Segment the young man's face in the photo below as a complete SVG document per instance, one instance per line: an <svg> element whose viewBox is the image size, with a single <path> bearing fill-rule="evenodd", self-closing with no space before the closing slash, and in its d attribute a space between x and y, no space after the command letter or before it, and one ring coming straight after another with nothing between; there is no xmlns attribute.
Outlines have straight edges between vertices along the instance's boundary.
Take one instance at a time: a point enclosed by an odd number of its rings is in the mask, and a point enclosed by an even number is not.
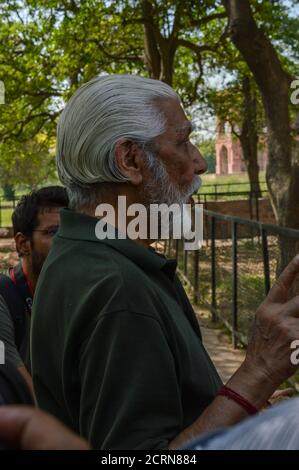
<svg viewBox="0 0 299 470"><path fill-rule="evenodd" d="M60 221L59 207L55 208L44 208L39 211L38 218L38 223L32 235L31 246L31 252L30 256L28 260L32 265L32 269L35 275L38 276L40 272L44 262L50 250L54 236L57 231Z"/></svg>

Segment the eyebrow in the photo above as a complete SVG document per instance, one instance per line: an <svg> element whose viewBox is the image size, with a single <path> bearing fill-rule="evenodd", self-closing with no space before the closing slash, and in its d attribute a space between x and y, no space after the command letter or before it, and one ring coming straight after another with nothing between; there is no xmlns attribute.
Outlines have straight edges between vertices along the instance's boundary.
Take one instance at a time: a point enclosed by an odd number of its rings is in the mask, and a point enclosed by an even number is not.
<svg viewBox="0 0 299 470"><path fill-rule="evenodd" d="M188 133L189 134L195 129L195 125L193 122L189 121L184 124L175 128L176 133L179 134L184 135Z"/></svg>
<svg viewBox="0 0 299 470"><path fill-rule="evenodd" d="M38 229L43 231L45 230L49 230L54 229L59 227L59 224L52 224L52 225L44 227L45 228L42 228Z"/></svg>

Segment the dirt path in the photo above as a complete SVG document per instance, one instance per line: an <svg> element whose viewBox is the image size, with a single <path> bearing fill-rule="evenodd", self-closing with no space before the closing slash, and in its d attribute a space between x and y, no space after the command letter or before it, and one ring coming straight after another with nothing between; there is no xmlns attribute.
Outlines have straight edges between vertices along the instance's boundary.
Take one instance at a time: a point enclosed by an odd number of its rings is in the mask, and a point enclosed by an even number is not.
<svg viewBox="0 0 299 470"><path fill-rule="evenodd" d="M207 314L200 309L196 311L196 312L200 322L204 345L208 352L218 371L218 372L224 383L230 378L243 361L245 356L245 351L237 349L238 350L233 349L229 338L220 330L209 327L207 320Z"/></svg>
<svg viewBox="0 0 299 470"><path fill-rule="evenodd" d="M226 339L223 335L219 335L216 330L204 327L201 327L202 334L205 347L209 353L218 371L218 372L224 383L230 378L243 361L245 356L245 352L241 350L234 350Z"/></svg>

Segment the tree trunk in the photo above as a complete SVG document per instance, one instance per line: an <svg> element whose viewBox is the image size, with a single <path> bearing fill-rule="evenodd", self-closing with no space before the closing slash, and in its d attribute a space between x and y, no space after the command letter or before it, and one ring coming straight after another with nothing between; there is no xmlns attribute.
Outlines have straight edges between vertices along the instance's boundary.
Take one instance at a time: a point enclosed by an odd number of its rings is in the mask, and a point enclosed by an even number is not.
<svg viewBox="0 0 299 470"><path fill-rule="evenodd" d="M160 44L161 56L161 69L160 80L166 83L172 87L173 80L174 62L175 54L177 49L177 45L176 40L172 38L173 39L166 39Z"/></svg>
<svg viewBox="0 0 299 470"><path fill-rule="evenodd" d="M173 34L169 37L163 37L160 31L152 2L147 0L143 0L141 5L144 21L144 40L145 60L145 64L149 72L151 78L160 80L172 86L174 67L174 60L177 48L178 48L177 35Z"/></svg>
<svg viewBox="0 0 299 470"><path fill-rule="evenodd" d="M143 25L144 31L144 44L145 60L145 64L148 70L150 77L154 79L159 79L161 72L161 58L156 39L155 34L155 28L153 16L153 5L148 1L146 0L141 3L143 16L146 20Z"/></svg>
<svg viewBox="0 0 299 470"><path fill-rule="evenodd" d="M268 163L266 175L272 206L278 225L299 229L299 171L298 162L296 158L298 143L292 142L289 111L289 103L290 77L283 69L277 54L270 41L258 27L253 17L249 0L222 0L229 18L230 32L233 42L242 55L253 75L261 93L267 121L268 133ZM296 243L294 239L282 238L280 242L280 255L278 265L278 273L288 263L296 251Z"/></svg>
<svg viewBox="0 0 299 470"><path fill-rule="evenodd" d="M243 106L243 118L240 139L244 159L247 169L249 178L251 195L255 198L261 197L261 193L259 181L258 149L257 117L256 116L256 97L254 91L251 87L249 76L244 76L242 80Z"/></svg>

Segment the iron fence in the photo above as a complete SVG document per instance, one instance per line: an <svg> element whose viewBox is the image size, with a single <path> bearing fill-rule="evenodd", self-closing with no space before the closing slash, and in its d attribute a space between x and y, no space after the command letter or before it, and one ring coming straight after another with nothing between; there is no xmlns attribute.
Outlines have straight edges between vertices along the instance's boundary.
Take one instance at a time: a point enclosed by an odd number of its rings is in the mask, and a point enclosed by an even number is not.
<svg viewBox="0 0 299 470"><path fill-rule="evenodd" d="M206 210L209 202L214 201L232 201L247 200L250 219L260 220L260 204L261 198L268 196L268 190L263 190L258 193L254 191L219 192L217 193L207 193L201 192L196 195L196 199L198 203L202 203Z"/></svg>
<svg viewBox="0 0 299 470"><path fill-rule="evenodd" d="M250 192L250 190L251 186L249 181L247 182L237 182L231 183L233 182L223 183L217 183L203 184L202 189L208 194L210 193L217 194L220 192L229 192L240 191L237 189L233 189L236 188L241 187L243 191ZM267 191L267 185L266 181L260 181L259 184L261 191Z"/></svg>
<svg viewBox="0 0 299 470"><path fill-rule="evenodd" d="M164 246L165 254L176 257L181 278L186 287L190 292L194 303L206 307L210 312L212 321L222 323L231 333L233 347L240 345L246 346L251 332L255 311L267 294L276 277L277 263L279 251L279 240L282 236L285 240L292 239L299 247L299 230L284 228L278 226L221 214L204 209L204 243L200 250L185 252L182 241L174 240L167 241Z"/></svg>

